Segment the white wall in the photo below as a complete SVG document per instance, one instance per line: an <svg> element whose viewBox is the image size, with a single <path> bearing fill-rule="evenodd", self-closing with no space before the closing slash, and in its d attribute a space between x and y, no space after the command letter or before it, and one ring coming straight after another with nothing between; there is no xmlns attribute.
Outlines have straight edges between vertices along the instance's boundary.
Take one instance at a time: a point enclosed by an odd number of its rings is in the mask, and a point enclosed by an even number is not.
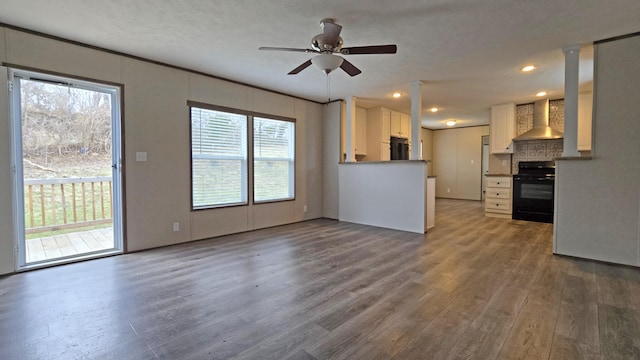
<svg viewBox="0 0 640 360"><path fill-rule="evenodd" d="M592 150L593 160L574 161L562 160L557 162L556 219L554 244L556 253L630 265L640 266L640 161L640 60L640 35L629 38L595 45L594 113L593 122L594 146Z"/></svg>
<svg viewBox="0 0 640 360"><path fill-rule="evenodd" d="M387 162L377 162L345 163L339 165L339 221L344 221L419 233L425 233L427 229L426 213L427 181L427 174L426 163L422 161L391 161Z"/></svg>
<svg viewBox="0 0 640 360"><path fill-rule="evenodd" d="M432 175L437 175L436 190L436 197L473 200L481 200L482 174L482 136L489 133L489 126L472 127L437 130L433 131Z"/></svg>
<svg viewBox="0 0 640 360"><path fill-rule="evenodd" d="M323 216L323 105L175 69L50 39L9 29L0 28L0 61L16 65L69 76L124 84L124 125L126 213L126 242L128 251L138 250L299 221ZM296 118L296 201L191 212L190 208L189 115L187 100L191 100L269 114ZM4 170L0 175L0 273L12 272L14 266L12 252L13 245L11 213L11 177ZM8 95L6 85L0 91L0 167L8 170L10 136L7 128L8 120L6 105ZM148 162L135 162L136 151L147 151ZM172 222L180 222L181 232L172 232ZM303 211L305 204L309 211Z"/></svg>

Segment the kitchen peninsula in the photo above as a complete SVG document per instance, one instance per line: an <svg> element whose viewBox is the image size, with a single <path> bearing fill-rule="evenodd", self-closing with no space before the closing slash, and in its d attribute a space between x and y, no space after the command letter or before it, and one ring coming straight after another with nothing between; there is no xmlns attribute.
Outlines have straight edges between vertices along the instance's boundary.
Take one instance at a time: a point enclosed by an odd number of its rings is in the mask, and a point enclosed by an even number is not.
<svg viewBox="0 0 640 360"><path fill-rule="evenodd" d="M400 160L396 161L348 162L339 164L339 220L349 222L419 233L424 233L435 224L435 177L428 176L427 161L421 160Z"/></svg>

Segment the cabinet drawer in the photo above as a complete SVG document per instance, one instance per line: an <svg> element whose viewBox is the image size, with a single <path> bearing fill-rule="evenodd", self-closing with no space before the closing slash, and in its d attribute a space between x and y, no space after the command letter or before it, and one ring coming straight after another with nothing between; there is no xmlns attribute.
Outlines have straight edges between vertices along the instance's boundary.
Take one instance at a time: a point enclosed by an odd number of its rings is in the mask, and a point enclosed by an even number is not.
<svg viewBox="0 0 640 360"><path fill-rule="evenodd" d="M486 190L486 198L489 199L510 199L510 193L511 193L509 188L491 188L487 187Z"/></svg>
<svg viewBox="0 0 640 360"><path fill-rule="evenodd" d="M487 179L487 187L491 187L510 188L511 186L511 181L512 179L508 177L490 177L488 178Z"/></svg>
<svg viewBox="0 0 640 360"><path fill-rule="evenodd" d="M485 207L486 211L493 210L511 211L511 201L508 199L491 199L487 198L485 201Z"/></svg>

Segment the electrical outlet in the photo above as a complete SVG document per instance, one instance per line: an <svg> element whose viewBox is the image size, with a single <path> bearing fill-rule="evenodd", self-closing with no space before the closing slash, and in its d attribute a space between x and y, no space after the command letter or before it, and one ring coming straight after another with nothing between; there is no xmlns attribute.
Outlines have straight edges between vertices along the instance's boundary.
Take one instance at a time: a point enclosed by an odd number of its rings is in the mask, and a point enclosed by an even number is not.
<svg viewBox="0 0 640 360"><path fill-rule="evenodd" d="M447 193L450 193L450 188L447 188Z"/></svg>
<svg viewBox="0 0 640 360"><path fill-rule="evenodd" d="M474 164L474 160L472 160L474 159L470 160L470 164Z"/></svg>
<svg viewBox="0 0 640 360"><path fill-rule="evenodd" d="M506 160L502 160L502 166L506 166L507 165L507 161Z"/></svg>
<svg viewBox="0 0 640 360"><path fill-rule="evenodd" d="M147 160L147 152L136 152L136 161L141 162L146 162Z"/></svg>
<svg viewBox="0 0 640 360"><path fill-rule="evenodd" d="M304 205L303 210L306 214L307 211L307 205Z"/></svg>
<svg viewBox="0 0 640 360"><path fill-rule="evenodd" d="M173 225L173 230L174 232L178 232L180 229L179 222L174 222Z"/></svg>

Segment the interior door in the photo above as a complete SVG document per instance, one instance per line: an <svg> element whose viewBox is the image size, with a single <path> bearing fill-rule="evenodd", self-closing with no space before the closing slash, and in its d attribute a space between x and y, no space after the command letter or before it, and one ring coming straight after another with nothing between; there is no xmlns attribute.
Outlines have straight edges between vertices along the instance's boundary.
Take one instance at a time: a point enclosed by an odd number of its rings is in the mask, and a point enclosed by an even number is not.
<svg viewBox="0 0 640 360"><path fill-rule="evenodd" d="M17 270L45 266L123 252L121 176L120 87L25 71L15 70L10 72L12 147L14 182L14 215L17 251Z"/></svg>

